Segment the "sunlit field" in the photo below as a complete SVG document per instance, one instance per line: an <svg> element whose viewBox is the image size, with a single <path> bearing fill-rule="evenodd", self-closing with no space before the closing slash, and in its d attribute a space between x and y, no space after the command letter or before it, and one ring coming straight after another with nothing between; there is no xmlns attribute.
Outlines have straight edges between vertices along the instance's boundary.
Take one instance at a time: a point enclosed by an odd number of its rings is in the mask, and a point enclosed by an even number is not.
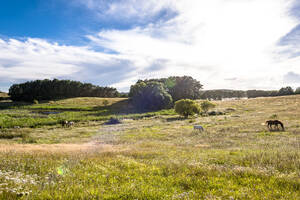
<svg viewBox="0 0 300 200"><path fill-rule="evenodd" d="M215 110L222 111L226 115L192 117L185 119L177 115L172 109L148 113L138 113L128 107L128 99L105 99L109 102L106 106L102 98L79 98L30 104L13 103L9 101L0 101L0 199L212 199L300 199L300 96L294 96L223 101L217 101ZM267 119L281 119L287 130L270 132L264 123ZM118 117L122 123L114 125L104 124L111 117ZM75 121L75 127L64 127L59 123L63 120ZM193 125L202 125L206 131L200 132L193 129Z"/></svg>

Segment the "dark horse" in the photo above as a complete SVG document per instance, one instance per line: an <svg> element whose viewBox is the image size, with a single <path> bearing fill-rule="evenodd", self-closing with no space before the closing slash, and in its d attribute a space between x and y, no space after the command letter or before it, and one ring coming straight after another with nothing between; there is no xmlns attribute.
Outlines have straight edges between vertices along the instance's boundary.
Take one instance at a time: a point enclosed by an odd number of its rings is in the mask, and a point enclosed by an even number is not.
<svg viewBox="0 0 300 200"><path fill-rule="evenodd" d="M268 120L270 121L266 121L267 127L268 125L269 130L273 130L272 127L274 125L277 131L278 129L279 131L279 127L278 126L279 124L284 132L284 126L282 122L278 120Z"/></svg>

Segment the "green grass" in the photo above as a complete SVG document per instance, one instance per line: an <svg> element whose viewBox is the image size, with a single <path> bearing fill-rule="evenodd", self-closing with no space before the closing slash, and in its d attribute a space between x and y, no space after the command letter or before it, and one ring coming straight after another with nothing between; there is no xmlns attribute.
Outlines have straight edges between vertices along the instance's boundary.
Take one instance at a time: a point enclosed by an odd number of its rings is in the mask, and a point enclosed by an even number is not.
<svg viewBox="0 0 300 200"><path fill-rule="evenodd" d="M300 137L299 133L300 123L300 96L281 97L217 102L216 110L224 111L229 108L233 108L226 115L195 117L191 119L182 119L171 110L149 113L126 113L124 107L119 105L119 100L110 104L108 108L113 115L124 119L120 125L103 125L102 117L107 117L112 114L103 114L100 99L72 99L34 105L23 105L19 108L13 107L0 110L1 114L19 120L18 116L26 117L28 112L35 110L49 110L62 111L66 114L77 113L73 118L79 120L75 127L63 128L57 124L49 125L41 125L35 128L26 127L18 129L10 128L3 128L1 134L14 135L7 138L3 137L0 141L0 199L212 199L300 199ZM269 132L263 123L274 115L285 124L286 131ZM192 130L195 123L204 126L205 132L199 132ZM98 118L86 119L82 116L95 116L95 112Z"/></svg>

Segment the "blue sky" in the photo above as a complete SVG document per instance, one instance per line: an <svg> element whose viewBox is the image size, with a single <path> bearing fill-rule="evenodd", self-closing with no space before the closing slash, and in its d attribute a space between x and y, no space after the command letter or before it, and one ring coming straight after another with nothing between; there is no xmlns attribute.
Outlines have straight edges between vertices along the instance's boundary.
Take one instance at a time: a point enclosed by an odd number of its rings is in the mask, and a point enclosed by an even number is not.
<svg viewBox="0 0 300 200"><path fill-rule="evenodd" d="M67 78L101 85L117 87L121 91L128 91L129 87L138 79L164 77L175 75L190 75L199 80L204 85L205 89L228 88L235 89L278 89L283 86L290 85L294 87L300 86L300 0L214 0L206 1L184 0L49 0L10 0L1 2L0 11L0 90L7 91L11 84L37 79Z"/></svg>

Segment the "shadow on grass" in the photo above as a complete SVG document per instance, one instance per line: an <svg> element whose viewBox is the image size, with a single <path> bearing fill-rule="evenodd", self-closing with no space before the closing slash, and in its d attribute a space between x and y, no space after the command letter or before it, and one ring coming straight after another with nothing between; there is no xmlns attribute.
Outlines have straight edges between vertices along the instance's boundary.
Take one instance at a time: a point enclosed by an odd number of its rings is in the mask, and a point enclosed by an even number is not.
<svg viewBox="0 0 300 200"><path fill-rule="evenodd" d="M287 130L281 130L283 129L279 130L281 129L272 129L267 131L272 132L285 132Z"/></svg>
<svg viewBox="0 0 300 200"><path fill-rule="evenodd" d="M4 101L0 101L0 109L12 109L19 108L25 106L32 105L32 103L22 102L5 101Z"/></svg>
<svg viewBox="0 0 300 200"><path fill-rule="evenodd" d="M170 117L172 118L167 118L166 121L168 122L179 121L183 121L188 119L189 118L179 117Z"/></svg>

